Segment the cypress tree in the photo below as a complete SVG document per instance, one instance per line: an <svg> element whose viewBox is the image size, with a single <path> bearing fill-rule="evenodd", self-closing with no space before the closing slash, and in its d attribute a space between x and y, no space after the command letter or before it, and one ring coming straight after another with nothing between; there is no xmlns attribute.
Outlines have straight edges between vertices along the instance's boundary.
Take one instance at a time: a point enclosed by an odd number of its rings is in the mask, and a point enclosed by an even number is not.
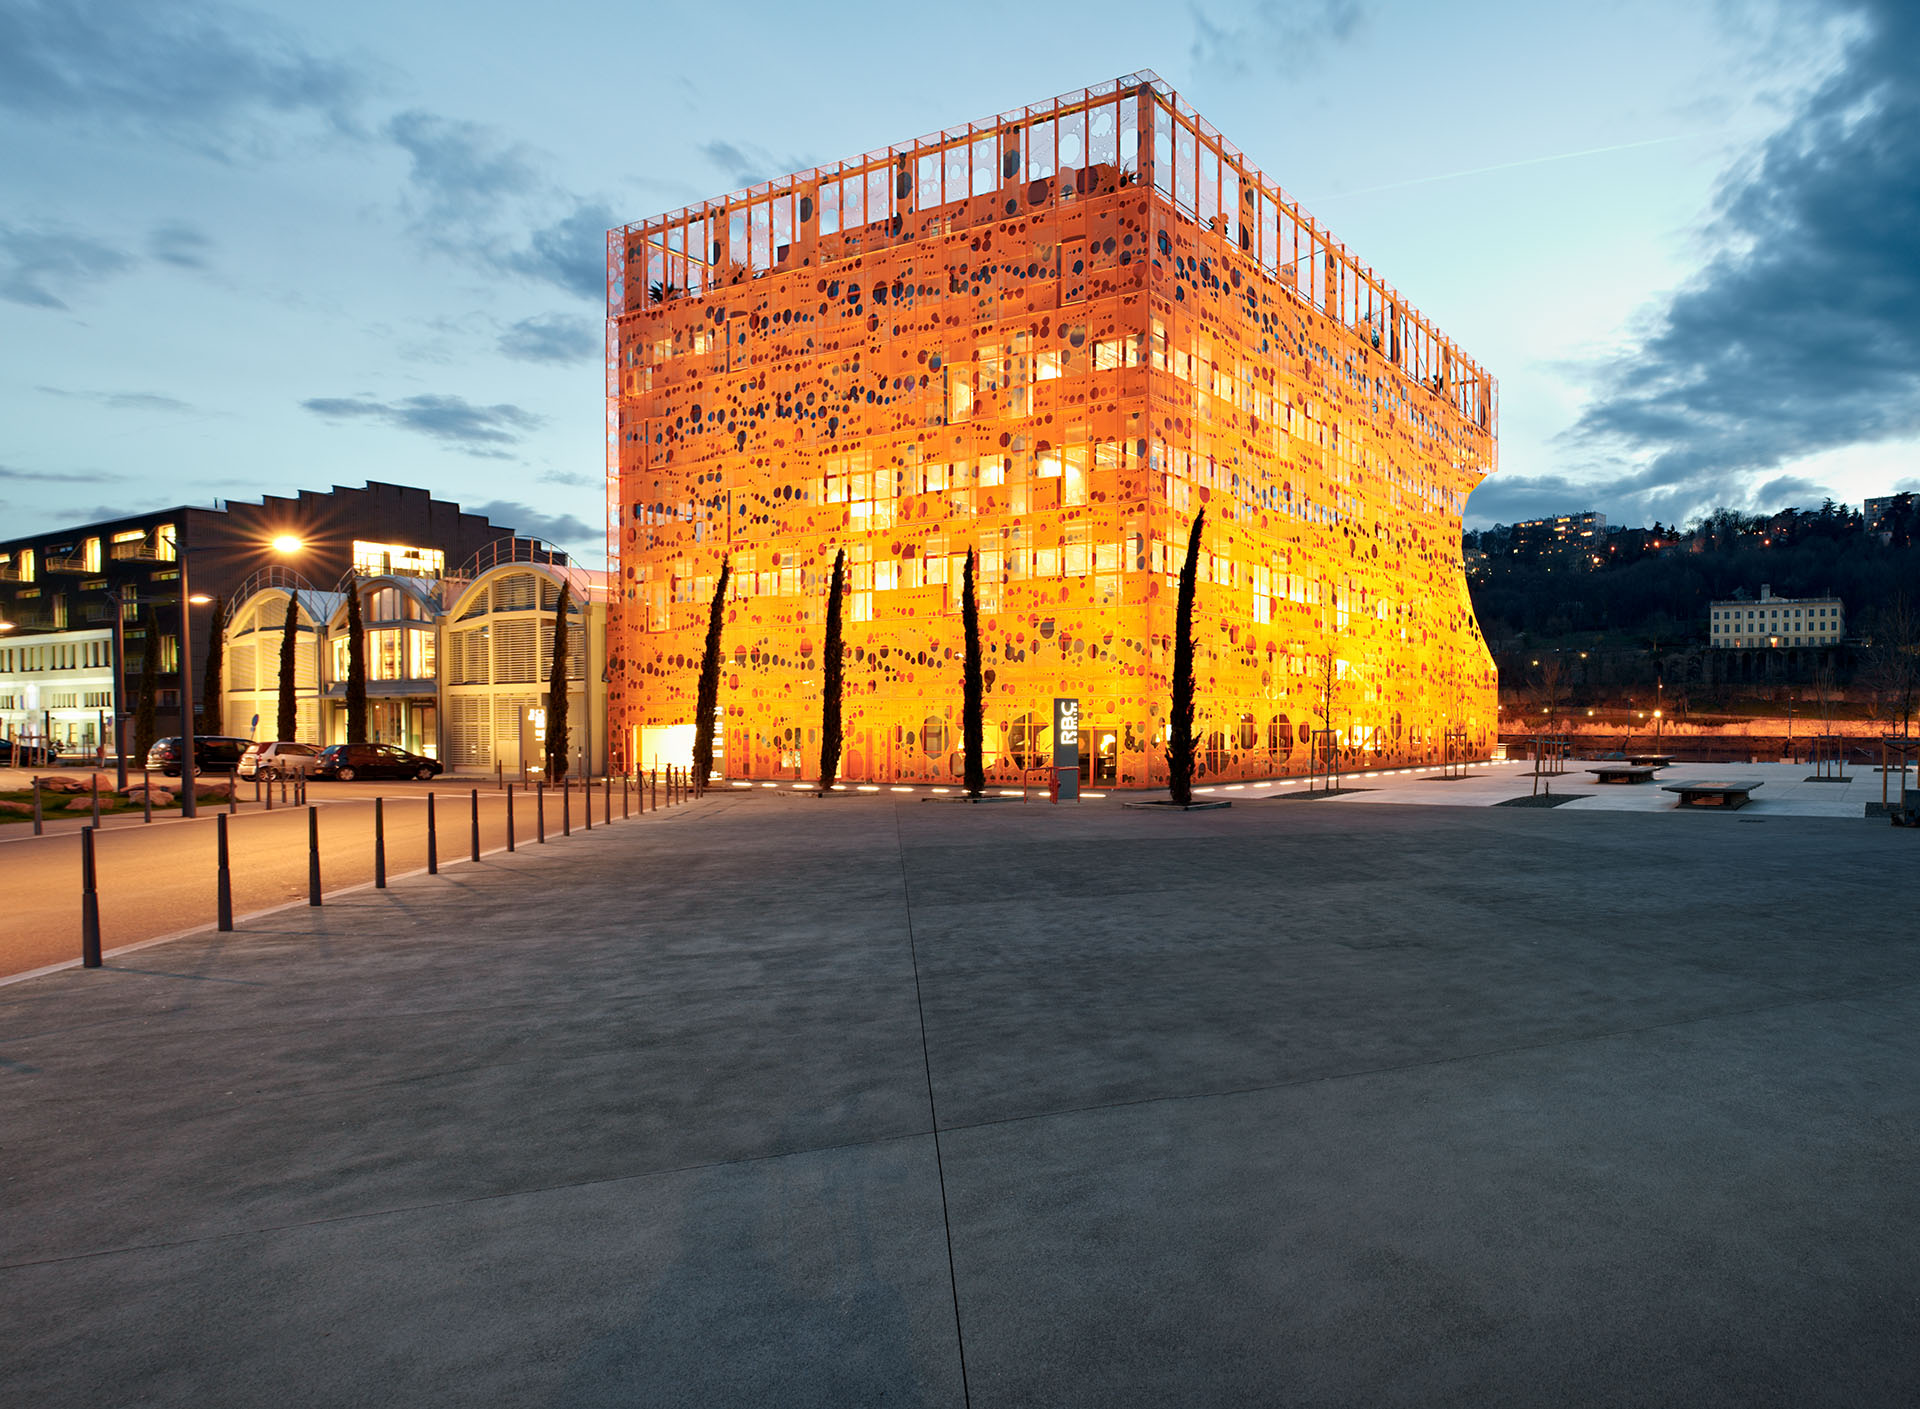
<svg viewBox="0 0 1920 1409"><path fill-rule="evenodd" d="M280 651L278 686L278 707L275 740L290 741L296 739L297 721L296 676L297 616L297 594L289 590Z"/></svg>
<svg viewBox="0 0 1920 1409"><path fill-rule="evenodd" d="M143 764L156 738L155 705L160 659L159 633L157 623L149 611L141 655L140 678L134 715L134 749L136 758Z"/></svg>
<svg viewBox="0 0 1920 1409"><path fill-rule="evenodd" d="M549 782L564 781L568 770L568 671L570 584L563 582L557 603L552 636L548 699L546 750L547 778Z"/></svg>
<svg viewBox="0 0 1920 1409"><path fill-rule="evenodd" d="M358 586L357 582L349 585L347 608L347 679L345 685L345 701L347 716L347 744L362 744L367 743L367 711L365 637Z"/></svg>
<svg viewBox="0 0 1920 1409"><path fill-rule="evenodd" d="M1195 517L1179 582L1176 621L1174 665L1169 722L1169 747L1167 751L1171 800L1183 807L1191 802L1195 749L1193 726L1195 699L1193 668L1192 618L1204 514L1204 509Z"/></svg>
<svg viewBox="0 0 1920 1409"><path fill-rule="evenodd" d="M696 730L693 754L693 784L696 794L704 791L712 771L714 738L714 717L717 710L725 597L730 575L730 561L724 557L712 601L696 696Z"/></svg>
<svg viewBox="0 0 1920 1409"><path fill-rule="evenodd" d="M963 727L964 787L970 797L977 800L984 791L983 684L977 599L974 576L976 555L970 547L964 567L962 601L964 646L963 695Z"/></svg>
<svg viewBox="0 0 1920 1409"><path fill-rule="evenodd" d="M222 681L224 661L224 635L227 615L225 602L216 596L210 607L208 627L207 651L199 706L197 732L203 734L223 734Z"/></svg>
<svg viewBox="0 0 1920 1409"><path fill-rule="evenodd" d="M823 796L830 792L836 780L842 749L842 616L845 570L845 550L837 550L832 578L823 654L823 708L819 792Z"/></svg>

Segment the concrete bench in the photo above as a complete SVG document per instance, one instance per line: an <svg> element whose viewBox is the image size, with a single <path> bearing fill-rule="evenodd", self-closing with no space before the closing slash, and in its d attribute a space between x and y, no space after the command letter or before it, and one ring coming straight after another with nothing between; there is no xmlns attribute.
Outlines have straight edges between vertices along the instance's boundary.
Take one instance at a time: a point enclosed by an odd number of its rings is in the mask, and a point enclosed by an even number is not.
<svg viewBox="0 0 1920 1409"><path fill-rule="evenodd" d="M1663 785L1663 790L1679 795L1676 807L1717 807L1736 809L1750 801L1750 792L1763 784L1757 781L1736 782L1700 780L1686 783Z"/></svg>
<svg viewBox="0 0 1920 1409"><path fill-rule="evenodd" d="M1639 763L1620 762L1616 763L1604 763L1585 770L1595 775L1599 783L1610 783L1634 784L1651 780L1658 770L1653 766Z"/></svg>

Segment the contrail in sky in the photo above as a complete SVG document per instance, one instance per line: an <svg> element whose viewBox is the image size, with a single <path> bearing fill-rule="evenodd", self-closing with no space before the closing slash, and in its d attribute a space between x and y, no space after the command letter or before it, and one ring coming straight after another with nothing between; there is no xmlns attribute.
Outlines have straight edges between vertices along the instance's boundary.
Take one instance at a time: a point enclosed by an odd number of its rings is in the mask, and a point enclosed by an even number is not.
<svg viewBox="0 0 1920 1409"><path fill-rule="evenodd" d="M1307 204L1323 204L1327 201L1427 184L1600 154L1630 150L1679 141L1692 134L1670 136L1525 159L1442 174L1417 178L1302 200Z"/></svg>

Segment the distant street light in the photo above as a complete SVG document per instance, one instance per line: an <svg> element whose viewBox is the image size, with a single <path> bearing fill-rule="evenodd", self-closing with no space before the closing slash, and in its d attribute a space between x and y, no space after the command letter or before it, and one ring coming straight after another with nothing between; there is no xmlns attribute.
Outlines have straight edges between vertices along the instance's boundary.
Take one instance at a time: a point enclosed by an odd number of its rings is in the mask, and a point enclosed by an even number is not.
<svg viewBox="0 0 1920 1409"><path fill-rule="evenodd" d="M292 534L282 534L272 538L272 547L278 552L284 554L298 553L305 547L303 540Z"/></svg>

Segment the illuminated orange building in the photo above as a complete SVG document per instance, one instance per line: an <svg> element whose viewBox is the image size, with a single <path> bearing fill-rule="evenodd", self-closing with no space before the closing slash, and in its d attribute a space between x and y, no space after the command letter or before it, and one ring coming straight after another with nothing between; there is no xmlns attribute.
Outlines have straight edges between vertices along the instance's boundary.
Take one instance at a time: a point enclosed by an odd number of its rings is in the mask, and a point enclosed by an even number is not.
<svg viewBox="0 0 1920 1409"><path fill-rule="evenodd" d="M1332 729L1348 761L1419 762L1442 758L1449 735L1483 757L1495 729L1495 674L1468 601L1459 540L1464 499L1495 463L1495 382L1319 226L1153 74L1141 74L609 232L608 553L619 574L609 641L613 743L643 763L685 756L708 608L723 554L732 562L721 693L729 777L812 777L817 767L825 588L838 547L853 565L846 624L845 778L952 783L961 773L960 567L969 548L979 556L989 765L1003 779L1047 753L1050 698L1079 697L1088 783L1140 787L1162 782L1176 576L1194 512L1207 509L1195 632L1202 773L1215 780L1305 772L1310 729Z"/></svg>

